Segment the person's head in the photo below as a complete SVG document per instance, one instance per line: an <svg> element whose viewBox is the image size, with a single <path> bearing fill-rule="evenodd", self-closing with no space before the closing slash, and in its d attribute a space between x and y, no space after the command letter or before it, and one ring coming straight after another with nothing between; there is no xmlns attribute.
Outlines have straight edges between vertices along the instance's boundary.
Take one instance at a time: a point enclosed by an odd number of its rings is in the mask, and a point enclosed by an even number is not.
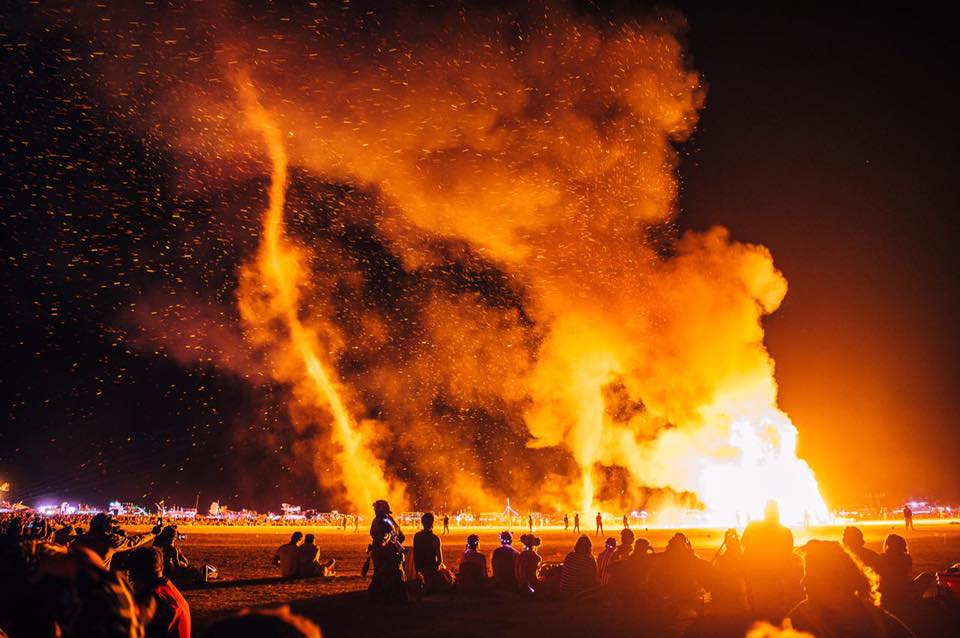
<svg viewBox="0 0 960 638"><path fill-rule="evenodd" d="M506 546L512 546L513 534L509 531L505 530L500 533L500 539L501 545Z"/></svg>
<svg viewBox="0 0 960 638"><path fill-rule="evenodd" d="M625 527L620 533L620 542L621 546L628 548L632 547L633 543L634 543L635 535L633 531Z"/></svg>
<svg viewBox="0 0 960 638"><path fill-rule="evenodd" d="M477 550L480 542L479 536L475 534L472 534L467 537L466 541L466 545L467 549L473 550Z"/></svg>
<svg viewBox="0 0 960 638"><path fill-rule="evenodd" d="M204 635L207 638L260 638L266 636L273 638L322 638L322 634L319 628L311 621L301 616L292 614L286 606L276 609L246 610L234 616L219 621L213 624Z"/></svg>
<svg viewBox="0 0 960 638"><path fill-rule="evenodd" d="M592 552L592 543L589 537L585 535L581 535L575 543L574 550L576 553L590 555Z"/></svg>
<svg viewBox="0 0 960 638"><path fill-rule="evenodd" d="M897 534L889 534L884 541L884 552L890 554L904 554L908 553L907 541L901 536Z"/></svg>
<svg viewBox="0 0 960 638"><path fill-rule="evenodd" d="M669 540L665 549L666 553L687 553L692 551L692 546L688 538L682 532L676 532Z"/></svg>
<svg viewBox="0 0 960 638"><path fill-rule="evenodd" d="M635 540L633 547L633 555L638 556L649 554L653 552L650 541L646 538L641 537Z"/></svg>
<svg viewBox="0 0 960 638"><path fill-rule="evenodd" d="M161 551L154 547L140 547L131 551L128 556L125 564L131 579L135 586L139 588L139 584L150 583L163 576L163 556Z"/></svg>
<svg viewBox="0 0 960 638"><path fill-rule="evenodd" d="M863 533L859 528L852 526L846 526L843 532L842 539L843 545L854 550L860 550L865 544Z"/></svg>
<svg viewBox="0 0 960 638"><path fill-rule="evenodd" d="M290 540L290 544L295 544L293 545L299 544L303 536L302 532L298 531L294 531L291 536Z"/></svg>
<svg viewBox="0 0 960 638"><path fill-rule="evenodd" d="M311 533L304 535L304 543L308 545L310 545L314 544L315 540L315 535Z"/></svg>
<svg viewBox="0 0 960 638"><path fill-rule="evenodd" d="M91 532L98 533L105 533L112 527L111 520L108 514L100 512L92 517L89 523L89 528Z"/></svg>
<svg viewBox="0 0 960 638"><path fill-rule="evenodd" d="M764 520L770 523L779 523L780 517L778 504L775 500L771 499L767 501L764 510Z"/></svg>
<svg viewBox="0 0 960 638"><path fill-rule="evenodd" d="M736 529L730 529L726 530L723 543L726 548L726 551L731 552L739 552L741 548L740 540Z"/></svg>
<svg viewBox="0 0 960 638"><path fill-rule="evenodd" d="M532 550L541 544L541 539L532 534L523 534L520 539L525 548Z"/></svg>
<svg viewBox="0 0 960 638"><path fill-rule="evenodd" d="M162 547L165 546L173 545L176 537L176 529L172 526L166 526L161 529L154 541L154 546Z"/></svg>
<svg viewBox="0 0 960 638"><path fill-rule="evenodd" d="M422 515L421 520L422 525L425 530L431 530L434 525L434 514L431 512L427 512Z"/></svg>
<svg viewBox="0 0 960 638"><path fill-rule="evenodd" d="M822 603L858 597L875 602L876 580L860 566L857 560L838 543L834 541L824 541L812 540L802 549L805 572L803 583L809 600Z"/></svg>
<svg viewBox="0 0 960 638"><path fill-rule="evenodd" d="M373 505L374 512L376 516L387 516L391 514L391 508L386 500L381 499L374 502Z"/></svg>
<svg viewBox="0 0 960 638"><path fill-rule="evenodd" d="M616 549L617 545L617 540L613 537L608 537L605 542L605 547L610 550Z"/></svg>

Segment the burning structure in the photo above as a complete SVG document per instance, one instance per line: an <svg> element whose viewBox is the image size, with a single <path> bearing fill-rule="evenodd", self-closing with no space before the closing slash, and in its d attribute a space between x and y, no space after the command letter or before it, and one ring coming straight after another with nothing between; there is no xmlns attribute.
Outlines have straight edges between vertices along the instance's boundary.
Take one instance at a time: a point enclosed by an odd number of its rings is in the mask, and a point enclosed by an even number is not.
<svg viewBox="0 0 960 638"><path fill-rule="evenodd" d="M736 242L723 228L679 234L674 224L678 158L675 146L692 135L706 91L683 52L681 17L664 12L620 21L545 2L507 11L452 6L421 12L350 5L250 13L225 4L151 22L117 13L103 47L125 47L107 73L109 90L131 123L158 137L182 159L178 188L215 202L220 224L233 225L239 277L214 326L202 318L131 321L144 331L162 333L169 349L196 364L169 335L190 332L211 363L266 386L288 408L281 425L295 432L294 457L313 466L318 483L336 505L359 511L380 496L415 508L460 502L491 510L508 495L524 510L609 510L702 506L720 523L760 513L767 499L777 499L786 520L827 514L812 471L797 455L797 430L778 405L773 362L764 346L762 318L778 309L788 287L765 247Z"/></svg>

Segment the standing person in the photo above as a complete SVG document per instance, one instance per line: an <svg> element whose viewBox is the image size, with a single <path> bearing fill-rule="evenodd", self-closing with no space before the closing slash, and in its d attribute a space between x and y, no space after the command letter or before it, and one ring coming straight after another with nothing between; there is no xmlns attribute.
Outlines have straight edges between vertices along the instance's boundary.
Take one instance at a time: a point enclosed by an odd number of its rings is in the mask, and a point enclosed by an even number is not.
<svg viewBox="0 0 960 638"><path fill-rule="evenodd" d="M749 604L759 617L777 621L799 598L802 573L793 551L793 536L791 531L780 523L778 505L772 500L766 504L763 520L750 522L742 535L743 561Z"/></svg>
<svg viewBox="0 0 960 638"><path fill-rule="evenodd" d="M292 534L289 542L279 547L276 552L272 562L280 568L280 576L283 578L293 578L297 576L298 572L298 566L299 548L303 535L299 530L292 533Z"/></svg>
<svg viewBox="0 0 960 638"><path fill-rule="evenodd" d="M627 514L623 514L623 528L625 529L629 529L629 520Z"/></svg>
<svg viewBox="0 0 960 638"><path fill-rule="evenodd" d="M565 558L561 572L560 591L563 595L570 596L582 593L596 587L597 581L597 564L592 554L592 544L588 536L582 534L578 539L573 550Z"/></svg>
<svg viewBox="0 0 960 638"><path fill-rule="evenodd" d="M151 547L140 547L131 552L125 564L129 574L136 600L141 608L146 608L152 603L155 611L144 633L145 638L191 638L191 617L189 605L175 585L163 576L163 555L159 549Z"/></svg>
<svg viewBox="0 0 960 638"><path fill-rule="evenodd" d="M913 513L911 509L908 504L905 504L903 510L903 515L905 527L905 531L914 531L913 517Z"/></svg>
<svg viewBox="0 0 960 638"><path fill-rule="evenodd" d="M563 521L564 525L564 531L569 531L569 517L567 513L564 513Z"/></svg>
<svg viewBox="0 0 960 638"><path fill-rule="evenodd" d="M421 518L423 529L414 534L413 545L414 566L417 572L423 578L424 588L427 593L448 590L448 581L440 574L443 569L443 560L441 542L440 538L433 532L435 518L433 512L426 512Z"/></svg>
<svg viewBox="0 0 960 638"><path fill-rule="evenodd" d="M601 536L604 532L603 527L602 516L600 512L597 512L596 519L596 531L595 536Z"/></svg>
<svg viewBox="0 0 960 638"><path fill-rule="evenodd" d="M531 534L533 531L533 519L532 514L528 514L528 530Z"/></svg>
<svg viewBox="0 0 960 638"><path fill-rule="evenodd" d="M576 512L574 516L574 525L573 532L576 533L580 533L580 516L578 512Z"/></svg>
<svg viewBox="0 0 960 638"><path fill-rule="evenodd" d="M394 519L388 501L380 499L373 504L374 515L370 530L371 542L370 548L374 571L368 590L369 598L375 602L406 602L406 591L403 572L404 552L402 545L405 537Z"/></svg>
<svg viewBox="0 0 960 638"><path fill-rule="evenodd" d="M604 549L600 553L597 558L598 578L599 584L602 586L607 584L609 580L608 566L613 562L613 558L617 550L617 542L615 538L611 537L606 540Z"/></svg>
<svg viewBox="0 0 960 638"><path fill-rule="evenodd" d="M359 525L360 517L357 513L353 515L354 525L354 533L358 533L359 529Z"/></svg>
<svg viewBox="0 0 960 638"><path fill-rule="evenodd" d="M450 532L449 524L450 520L449 517L447 513L445 513L443 519L443 533L447 536Z"/></svg>
<svg viewBox="0 0 960 638"><path fill-rule="evenodd" d="M537 589L539 585L538 568L542 560L535 548L541 544L541 539L531 534L522 535L520 540L524 547L516 562L516 578L520 591L524 593L534 593Z"/></svg>
<svg viewBox="0 0 960 638"><path fill-rule="evenodd" d="M516 564L519 554L512 546L512 533L506 530L500 533L501 546L494 551L491 559L494 585L501 589L512 591L516 590L517 585L516 576Z"/></svg>

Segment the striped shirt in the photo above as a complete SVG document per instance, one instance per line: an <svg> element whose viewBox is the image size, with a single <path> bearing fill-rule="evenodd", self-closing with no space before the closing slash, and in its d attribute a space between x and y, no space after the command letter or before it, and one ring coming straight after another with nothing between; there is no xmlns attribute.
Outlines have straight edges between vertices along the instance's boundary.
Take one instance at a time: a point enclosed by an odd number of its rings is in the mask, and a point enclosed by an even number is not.
<svg viewBox="0 0 960 638"><path fill-rule="evenodd" d="M592 555L575 552L570 552L565 558L561 574L560 590L562 594L577 594L595 587L597 583L597 564Z"/></svg>

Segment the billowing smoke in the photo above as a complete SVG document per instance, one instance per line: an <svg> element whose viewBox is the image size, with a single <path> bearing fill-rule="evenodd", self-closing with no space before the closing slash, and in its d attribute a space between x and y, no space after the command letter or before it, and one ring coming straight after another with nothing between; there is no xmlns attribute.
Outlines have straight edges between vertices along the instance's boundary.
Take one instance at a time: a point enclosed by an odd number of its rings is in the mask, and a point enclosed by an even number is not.
<svg viewBox="0 0 960 638"><path fill-rule="evenodd" d="M166 139L185 157L180 186L217 194L259 179L264 220L257 254L246 255L237 294L236 324L275 380L287 386L292 423L322 442L309 448L319 483L339 501L363 508L378 489L422 507L492 507L508 495L525 508L633 509L659 493L692 494L715 513L757 513L768 498L778 498L788 517L825 513L813 475L796 456L796 429L778 407L773 364L763 344L762 317L778 309L787 286L764 247L737 243L721 228L678 236L673 229L677 160L675 146L692 133L705 93L683 52L683 19L669 13L613 18L554 4L534 4L521 9L423 6L398 10L323 3L303 9L250 14L228 5L127 26L125 42L138 42L109 74L119 104L129 103L130 122ZM307 347L334 392L319 391ZM220 206L227 215L237 203L225 197Z"/></svg>

